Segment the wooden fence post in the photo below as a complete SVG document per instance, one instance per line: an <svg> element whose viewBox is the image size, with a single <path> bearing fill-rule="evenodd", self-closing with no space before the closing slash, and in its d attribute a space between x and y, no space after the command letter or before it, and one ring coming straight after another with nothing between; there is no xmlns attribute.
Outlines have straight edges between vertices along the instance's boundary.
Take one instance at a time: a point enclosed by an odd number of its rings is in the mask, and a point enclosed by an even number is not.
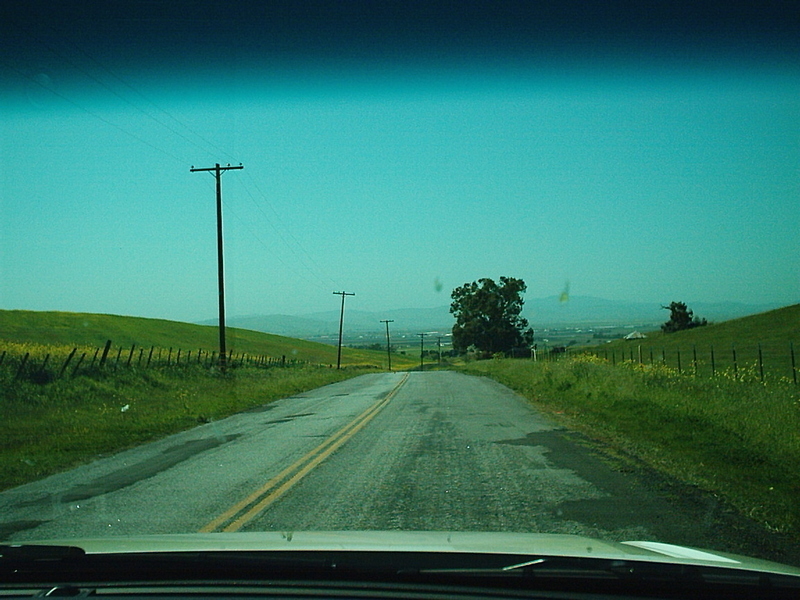
<svg viewBox="0 0 800 600"><path fill-rule="evenodd" d="M135 344L132 344L127 362L127 367L130 367L133 354L134 354Z"/></svg>
<svg viewBox="0 0 800 600"><path fill-rule="evenodd" d="M796 386L798 382L797 377L797 372L795 360L795 355L793 346L793 342L790 342L790 352L792 371L793 381Z"/></svg>
<svg viewBox="0 0 800 600"><path fill-rule="evenodd" d="M26 353L21 362L16 374L15 379L15 381L19 379L26 364L28 360L29 356L29 352L26 352Z"/></svg>
<svg viewBox="0 0 800 600"><path fill-rule="evenodd" d="M738 379L738 369L737 356L735 346L732 346L733 368L734 366L734 380Z"/></svg>
<svg viewBox="0 0 800 600"><path fill-rule="evenodd" d="M100 367L102 368L104 366L107 359L108 353L110 350L112 342L111 340L107 340L103 352L100 362Z"/></svg>
<svg viewBox="0 0 800 600"><path fill-rule="evenodd" d="M43 378L44 376L45 370L50 358L50 353L47 353L45 358L38 372Z"/></svg>
<svg viewBox="0 0 800 600"><path fill-rule="evenodd" d="M72 372L72 373L73 378L76 374L78 370L86 355L86 352L84 352L76 364Z"/></svg>
<svg viewBox="0 0 800 600"><path fill-rule="evenodd" d="M715 358L713 344L710 349L711 361L712 377L715 376Z"/></svg>
<svg viewBox="0 0 800 600"><path fill-rule="evenodd" d="M96 361L97 355L98 354L100 349L98 348L97 347L94 353L90 367L91 368L93 367Z"/></svg>
<svg viewBox="0 0 800 600"><path fill-rule="evenodd" d="M77 347L75 347L71 352L62 366L59 373L59 379L63 376L66 369L72 359L76 353L77 351Z"/></svg>

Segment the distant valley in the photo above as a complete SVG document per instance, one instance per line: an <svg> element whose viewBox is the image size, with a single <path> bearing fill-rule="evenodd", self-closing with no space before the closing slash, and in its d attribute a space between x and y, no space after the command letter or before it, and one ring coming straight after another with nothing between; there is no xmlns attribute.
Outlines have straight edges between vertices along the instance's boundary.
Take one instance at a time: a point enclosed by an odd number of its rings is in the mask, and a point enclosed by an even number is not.
<svg viewBox="0 0 800 600"><path fill-rule="evenodd" d="M566 302L560 302L558 296L526 300L524 315L536 331L559 328L625 327L643 329L655 329L669 317L659 304L615 301L587 296L573 296ZM345 335L347 343L353 343L360 338L371 339L385 331L382 320L392 320L391 331L397 333L436 332L447 334L452 329L453 319L448 306L419 309L399 309L376 312L347 308L345 314ZM228 326L288 336L321 341L331 340L334 344L338 335L340 311L332 310L300 315L252 315L227 317ZM773 304L756 305L732 302L706 303L687 303L697 316L712 322L722 321L758 313L780 307ZM209 325L218 323L216 318L199 323Z"/></svg>

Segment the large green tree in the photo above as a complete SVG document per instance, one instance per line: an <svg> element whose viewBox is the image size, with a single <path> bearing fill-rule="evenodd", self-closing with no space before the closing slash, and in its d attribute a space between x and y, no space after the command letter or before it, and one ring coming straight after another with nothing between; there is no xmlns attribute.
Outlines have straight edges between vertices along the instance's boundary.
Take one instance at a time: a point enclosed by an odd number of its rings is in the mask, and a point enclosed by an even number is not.
<svg viewBox="0 0 800 600"><path fill-rule="evenodd" d="M662 308L670 311L670 319L661 326L662 331L666 333L670 333L674 332L706 325L707 323L706 319L701 319L697 317L693 316L693 311L689 309L685 303L681 302L671 302L669 306L662 306Z"/></svg>
<svg viewBox="0 0 800 600"><path fill-rule="evenodd" d="M480 279L476 282L466 283L452 291L450 312L457 318L452 330L454 350L462 353L472 346L481 351L490 353L509 352L514 348L529 347L533 342L533 330L528 327L528 321L520 315L524 304L522 296L526 290L526 285L522 279L501 277L499 283L487 278Z"/></svg>

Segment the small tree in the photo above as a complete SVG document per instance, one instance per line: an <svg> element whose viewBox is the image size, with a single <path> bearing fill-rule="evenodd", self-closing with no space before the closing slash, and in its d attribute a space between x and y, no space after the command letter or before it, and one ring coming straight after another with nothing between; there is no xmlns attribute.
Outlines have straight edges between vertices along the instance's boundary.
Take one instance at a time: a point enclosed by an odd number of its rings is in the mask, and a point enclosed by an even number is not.
<svg viewBox="0 0 800 600"><path fill-rule="evenodd" d="M662 306L663 309L670 310L670 319L661 326L662 331L666 333L670 333L678 331L697 327L707 325L706 319L701 319L693 316L693 311L689 309L685 303L681 302L671 302L669 306Z"/></svg>
<svg viewBox="0 0 800 600"><path fill-rule="evenodd" d="M522 295L527 290L524 281L520 279L501 277L499 284L488 278L465 284L453 290L451 297L453 301L450 310L457 320L453 328L453 349L460 353L466 352L469 347L473 346L479 351L493 354L499 352L508 352L517 347L529 347L533 341L533 330L528 327L528 321L520 316L523 305Z"/></svg>

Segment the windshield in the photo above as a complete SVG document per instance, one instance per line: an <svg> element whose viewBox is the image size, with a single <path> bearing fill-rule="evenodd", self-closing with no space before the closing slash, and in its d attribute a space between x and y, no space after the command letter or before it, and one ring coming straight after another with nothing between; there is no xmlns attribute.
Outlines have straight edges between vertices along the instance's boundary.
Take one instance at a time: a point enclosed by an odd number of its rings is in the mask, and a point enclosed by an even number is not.
<svg viewBox="0 0 800 600"><path fill-rule="evenodd" d="M674 560L673 544L800 565L800 356L800 72L796 7L786 2L658 2L151 2L4 2L0 16L1 197L0 242L0 543L158 534L351 531L488 532L575 535L605 542L630 542Z"/></svg>

